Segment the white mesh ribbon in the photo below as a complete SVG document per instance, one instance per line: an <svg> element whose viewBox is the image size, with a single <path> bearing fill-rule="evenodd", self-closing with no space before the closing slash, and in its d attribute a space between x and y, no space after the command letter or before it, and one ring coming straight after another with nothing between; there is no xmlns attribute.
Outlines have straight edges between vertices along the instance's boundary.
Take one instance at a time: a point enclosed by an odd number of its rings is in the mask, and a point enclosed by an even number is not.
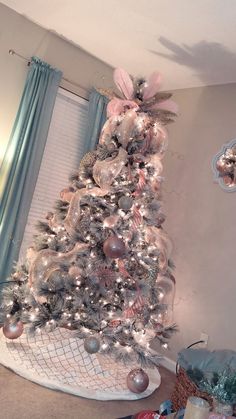
<svg viewBox="0 0 236 419"><path fill-rule="evenodd" d="M42 331L34 336L30 336L25 333L16 340L9 340L5 338L1 330L0 337L0 363L14 371L23 377L46 387L62 391L83 397L101 400L132 400L143 398L149 396L160 384L160 375L157 369L146 369L150 381L147 390L140 394L134 394L127 389L126 380L127 374L134 368L139 367L133 364L126 366L113 360L111 357L98 354L89 355L84 349L83 340L76 338L76 332L58 328L49 333Z"/></svg>

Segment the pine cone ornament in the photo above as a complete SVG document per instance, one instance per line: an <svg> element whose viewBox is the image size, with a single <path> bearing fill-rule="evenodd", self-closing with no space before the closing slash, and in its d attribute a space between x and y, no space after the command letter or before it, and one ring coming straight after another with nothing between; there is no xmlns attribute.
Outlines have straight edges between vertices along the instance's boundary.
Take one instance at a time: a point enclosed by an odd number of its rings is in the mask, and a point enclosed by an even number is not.
<svg viewBox="0 0 236 419"><path fill-rule="evenodd" d="M97 155L95 151L91 151L87 153L86 153L84 157L82 159L80 163L79 170L79 176L85 179L89 177L89 176L92 172L93 166L95 163L97 159Z"/></svg>

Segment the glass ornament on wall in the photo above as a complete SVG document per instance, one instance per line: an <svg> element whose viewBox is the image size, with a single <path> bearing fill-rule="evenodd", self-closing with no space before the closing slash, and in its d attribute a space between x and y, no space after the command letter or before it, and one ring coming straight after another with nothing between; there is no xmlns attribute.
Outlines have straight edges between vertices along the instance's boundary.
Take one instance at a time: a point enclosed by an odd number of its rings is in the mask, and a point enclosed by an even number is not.
<svg viewBox="0 0 236 419"><path fill-rule="evenodd" d="M214 173L214 177L215 181L219 184L222 189L228 192L236 192L236 139L234 139L228 143L224 144L221 149L214 157L212 161L212 169Z"/></svg>

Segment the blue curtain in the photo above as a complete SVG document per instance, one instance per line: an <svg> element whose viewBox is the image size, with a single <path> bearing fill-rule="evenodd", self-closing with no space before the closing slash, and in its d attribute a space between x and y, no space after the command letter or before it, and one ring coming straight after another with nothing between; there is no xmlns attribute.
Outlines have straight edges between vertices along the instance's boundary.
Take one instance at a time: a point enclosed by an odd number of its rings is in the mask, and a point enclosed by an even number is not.
<svg viewBox="0 0 236 419"><path fill-rule="evenodd" d="M31 202L41 162L56 96L62 73L34 56L31 61L22 97L8 145L0 170L0 177L5 179L0 208L0 241L1 245L0 256L0 281L6 280L9 276L13 266L13 262L17 260Z"/></svg>
<svg viewBox="0 0 236 419"><path fill-rule="evenodd" d="M89 96L88 122L86 141L84 148L84 153L95 148L99 138L101 130L107 118L106 111L108 100L107 98L94 89L93 88Z"/></svg>

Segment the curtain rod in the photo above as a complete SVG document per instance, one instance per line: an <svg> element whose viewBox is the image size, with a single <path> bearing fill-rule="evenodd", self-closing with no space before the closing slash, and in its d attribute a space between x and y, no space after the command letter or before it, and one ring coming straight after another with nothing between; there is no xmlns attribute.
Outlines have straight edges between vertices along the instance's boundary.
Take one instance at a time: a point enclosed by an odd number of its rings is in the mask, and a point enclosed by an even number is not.
<svg viewBox="0 0 236 419"><path fill-rule="evenodd" d="M26 61L29 65L31 60L24 56L18 53L12 49L11 48L8 52L11 56L15 55L25 61ZM86 92L88 92L88 90L84 88L84 87L79 84L68 79L64 77L62 77L62 80L69 83L74 86L78 87ZM85 96L77 95L87 100L89 98L83 97ZM65 88L62 86L61 86L61 87ZM67 90L66 87L65 90Z"/></svg>

